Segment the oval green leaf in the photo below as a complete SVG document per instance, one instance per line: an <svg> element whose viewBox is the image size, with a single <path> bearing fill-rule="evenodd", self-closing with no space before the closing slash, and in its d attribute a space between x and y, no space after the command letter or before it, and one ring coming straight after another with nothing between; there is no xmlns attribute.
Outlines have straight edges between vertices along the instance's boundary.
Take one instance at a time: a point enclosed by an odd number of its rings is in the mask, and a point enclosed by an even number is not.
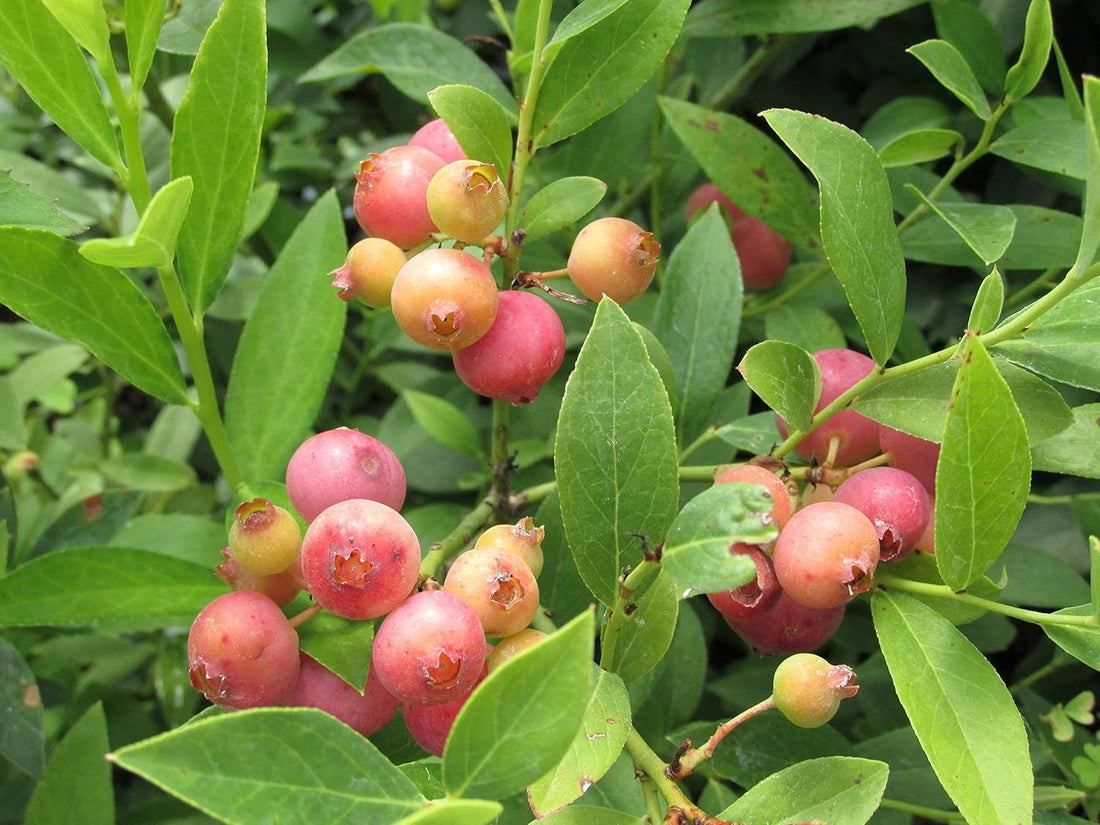
<svg viewBox="0 0 1100 825"><path fill-rule="evenodd" d="M164 9L158 0L128 0L125 4L125 33L132 88L139 89L143 87L157 47L157 41L164 18Z"/></svg>
<svg viewBox="0 0 1100 825"><path fill-rule="evenodd" d="M434 89L428 93L428 99L438 115L443 118L468 157L479 161L492 163L502 181L508 181L512 154L512 137L508 113L492 96L476 87L462 84L449 84Z"/></svg>
<svg viewBox="0 0 1100 825"><path fill-rule="evenodd" d="M456 451L480 459L483 455L480 438L474 425L459 408L447 401L430 394L414 390L406 390L402 395L417 423L434 439Z"/></svg>
<svg viewBox="0 0 1100 825"><path fill-rule="evenodd" d="M101 0L42 0L45 6L79 44L92 55L103 72L113 71L113 59L110 46L110 35L106 13Z"/></svg>
<svg viewBox="0 0 1100 825"><path fill-rule="evenodd" d="M652 671L663 659L671 644L675 633L679 608L679 595L676 584L665 570L659 569L656 576L651 578L646 588L633 601L634 606L619 627L613 643L609 643L605 625L603 637L602 665L629 683Z"/></svg>
<svg viewBox="0 0 1100 825"><path fill-rule="evenodd" d="M872 597L872 614L881 648L902 705L935 772L967 822L977 825L1001 825L1006 822L1031 821L1033 780L1026 731L1010 693L988 660L948 621L926 605L904 594L879 590Z"/></svg>
<svg viewBox="0 0 1100 825"><path fill-rule="evenodd" d="M1082 180L1087 179L1087 128L1085 122L1067 118L1030 121L1012 128L991 144L990 149L992 153L1012 162Z"/></svg>
<svg viewBox="0 0 1100 825"><path fill-rule="evenodd" d="M787 32L810 32L827 31L869 24L880 18L889 16L922 3L926 0L710 0L701 4L699 17L695 18L693 9L693 26L711 30L716 25L721 25L724 33L740 35L762 35Z"/></svg>
<svg viewBox="0 0 1100 825"><path fill-rule="evenodd" d="M1004 281L999 271L995 268L983 279L973 303L966 328L978 334L991 330L997 323L1000 318L1004 301Z"/></svg>
<svg viewBox="0 0 1100 825"><path fill-rule="evenodd" d="M27 808L23 825L62 825L73 822L73 810L79 810L79 821L84 825L115 825L115 804L110 763L103 757L109 752L107 722L102 702L95 702L68 730L52 752L41 781L35 788Z"/></svg>
<svg viewBox="0 0 1100 825"><path fill-rule="evenodd" d="M17 649L5 639L0 638L0 712L5 721L5 735L0 738L0 756L23 773L37 779L41 778L45 769L45 739L43 729L44 714L38 687L33 673Z"/></svg>
<svg viewBox="0 0 1100 825"><path fill-rule="evenodd" d="M430 801L428 808L401 819L394 825L486 825L496 822L504 807L498 802L482 800L473 800L444 798Z"/></svg>
<svg viewBox="0 0 1100 825"><path fill-rule="evenodd" d="M984 121L990 119L992 112L987 97L966 60L953 45L944 40L932 39L914 45L906 50L920 60L939 82Z"/></svg>
<svg viewBox="0 0 1100 825"><path fill-rule="evenodd" d="M13 179L9 169L0 169L0 226L16 226L26 228L43 230L70 237L87 229L59 210L58 210L53 199L47 198L34 192L27 184Z"/></svg>
<svg viewBox="0 0 1100 825"><path fill-rule="evenodd" d="M973 252L986 264L990 264L1002 257L1011 243L1015 229L1016 217L1012 210L1004 206L992 204L946 203L930 201L915 186L907 185L906 188L956 232Z"/></svg>
<svg viewBox="0 0 1100 825"><path fill-rule="evenodd" d="M1032 451L1033 470L1073 475L1085 478L1100 478L1100 403L1083 405L1072 410L1073 423L1060 433L1052 437L1034 444Z"/></svg>
<svg viewBox="0 0 1100 825"><path fill-rule="evenodd" d="M1007 72L1005 86L1005 99L1010 100L1018 100L1031 92L1038 83L1048 62L1053 39L1052 17L1049 0L1031 0L1028 10L1025 26L1024 42L1017 62Z"/></svg>
<svg viewBox="0 0 1100 825"><path fill-rule="evenodd" d="M751 388L768 406L782 417L791 430L808 431L821 390L821 377L818 365L811 355L798 346L781 341L762 341L750 347L736 368Z"/></svg>
<svg viewBox="0 0 1100 825"><path fill-rule="evenodd" d="M584 176L571 176L554 181L538 190L526 203L520 215L519 224L526 234L525 241L543 237L573 224L589 213L602 200L608 185L596 178Z"/></svg>
<svg viewBox="0 0 1100 825"><path fill-rule="evenodd" d="M142 215L136 230L129 235L116 238L98 238L87 241L80 248L81 254L93 262L111 266L140 268L169 266L173 261L178 234L186 216L192 195L193 185L190 177L184 176L171 181L157 191Z"/></svg>
<svg viewBox="0 0 1100 825"><path fill-rule="evenodd" d="M905 166L923 163L947 156L963 143L962 135L953 130L943 129L926 129L907 133L895 138L880 148L878 153L884 167Z"/></svg>

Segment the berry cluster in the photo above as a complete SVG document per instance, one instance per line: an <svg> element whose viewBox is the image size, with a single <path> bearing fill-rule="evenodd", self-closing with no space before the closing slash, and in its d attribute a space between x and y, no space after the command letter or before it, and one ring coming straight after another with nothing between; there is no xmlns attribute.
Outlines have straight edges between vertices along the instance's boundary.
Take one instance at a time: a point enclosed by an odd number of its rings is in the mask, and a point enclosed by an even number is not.
<svg viewBox="0 0 1100 825"><path fill-rule="evenodd" d="M812 463L805 474L807 483L801 495L793 479L787 483L764 465L769 460L720 469L714 483L747 482L763 485L775 503L770 514L780 533L772 546L734 545L729 552L749 556L757 567L757 578L738 589L707 595L732 629L761 653L812 651L829 639L841 623L847 602L870 589L878 563L898 561L918 549L932 553L935 472L939 446L881 425L851 410L831 416L802 439L794 450ZM841 348L814 354L823 381L818 411L871 371L874 362L862 354ZM785 423L778 418L779 431L786 433Z"/></svg>
<svg viewBox="0 0 1100 825"><path fill-rule="evenodd" d="M504 257L514 262L523 239L521 231L507 240L496 234L511 204L507 186L492 164L468 158L443 120L434 120L414 134L408 144L371 154L359 164L354 195L354 214L368 236L351 247L343 265L331 273L338 295L345 300L356 299L373 308L389 308L406 336L427 347L451 353L458 378L480 395L517 404L530 402L560 366L565 354L565 331L555 309L532 293L499 289L492 268L493 258ZM623 304L647 289L653 277L661 245L632 221L611 217L593 221L580 231L571 249L567 271L541 274L546 278L567 273L587 299L599 300L604 294ZM520 273L513 286L540 286L553 293L536 273Z"/></svg>
<svg viewBox="0 0 1100 825"><path fill-rule="evenodd" d="M421 554L418 536L399 511L406 493L404 469L390 448L357 430L341 428L316 434L301 444L289 462L286 478L289 499L308 527L303 534L292 512L259 497L237 507L219 573L234 589L205 606L193 623L187 643L191 683L213 703L229 709L276 705L321 707L366 736L378 731L392 719L400 705L413 738L438 756L459 708L492 667L543 637L528 627L538 610L543 530L528 517L513 525L493 525L454 560L441 587L428 579L419 590ZM319 608L353 620L381 620L374 637L367 680L361 691L300 650L295 624L281 610L305 589L316 604L302 615L310 615ZM501 639L495 650L485 639Z"/></svg>

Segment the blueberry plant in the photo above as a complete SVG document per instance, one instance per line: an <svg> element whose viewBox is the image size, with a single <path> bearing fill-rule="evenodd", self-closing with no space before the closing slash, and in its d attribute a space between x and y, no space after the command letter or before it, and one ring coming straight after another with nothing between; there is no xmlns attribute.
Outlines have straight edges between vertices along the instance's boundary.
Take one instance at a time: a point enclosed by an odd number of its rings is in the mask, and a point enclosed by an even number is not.
<svg viewBox="0 0 1100 825"><path fill-rule="evenodd" d="M1092 76L1100 19L1089 0L558 0L4 0L0 35L0 611L0 822L474 825L684 823L1077 823L1100 817L1100 752L1093 706L1100 652L1100 81Z"/></svg>

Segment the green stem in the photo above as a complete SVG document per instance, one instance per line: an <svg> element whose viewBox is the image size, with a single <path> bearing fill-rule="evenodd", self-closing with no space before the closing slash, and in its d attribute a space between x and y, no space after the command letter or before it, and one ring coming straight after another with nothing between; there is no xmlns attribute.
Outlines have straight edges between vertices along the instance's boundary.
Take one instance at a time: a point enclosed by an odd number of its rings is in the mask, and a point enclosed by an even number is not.
<svg viewBox="0 0 1100 825"><path fill-rule="evenodd" d="M423 558L419 573L421 579L434 577L443 562L473 540L475 534L488 523L497 507L497 502L491 494L485 498L469 513L461 521L444 539L433 544Z"/></svg>
<svg viewBox="0 0 1100 825"><path fill-rule="evenodd" d="M678 467L678 477L681 482L713 482L716 468L714 465L688 465Z"/></svg>
<svg viewBox="0 0 1100 825"><path fill-rule="evenodd" d="M130 196L139 215L143 213L151 198L146 170L143 150L140 139L139 119L141 110L139 92L135 91L129 98L125 94L113 65L100 67L118 117L126 163L125 180Z"/></svg>
<svg viewBox="0 0 1100 825"><path fill-rule="evenodd" d="M608 617L602 640L600 665L607 670L613 661L616 645L623 626L632 611L630 607L638 590L650 580L659 570L659 562L653 559L647 558L638 565L621 581L615 603Z"/></svg>
<svg viewBox="0 0 1100 825"><path fill-rule="evenodd" d="M669 766L669 772L674 779L682 779L688 776L703 762L712 757L717 747L725 737L742 724L750 719L775 707L774 698L769 696L718 727L715 732L701 748L689 748L679 755ZM685 742L685 746L691 743Z"/></svg>
<svg viewBox="0 0 1100 825"><path fill-rule="evenodd" d="M497 22L508 41L514 43L515 37L507 15L500 1L501 0L489 0L490 7Z"/></svg>
<svg viewBox="0 0 1100 825"><path fill-rule="evenodd" d="M691 801L674 781L665 774L666 764L643 739L634 726L630 725L627 731L625 748L633 760L637 769L647 775L664 798L670 807L675 806L706 816Z"/></svg>
<svg viewBox="0 0 1100 825"><path fill-rule="evenodd" d="M176 326L191 372L198 400L191 405L202 426L220 467L231 489L236 493L244 485L244 478L239 469L232 451L220 412L217 395L203 340L202 320L191 315L176 269L170 265L157 268L158 276Z"/></svg>
<svg viewBox="0 0 1100 825"><path fill-rule="evenodd" d="M1100 622L1095 615L1083 615L1077 616L1046 613L1005 604L976 596L966 592L957 592L948 586L910 580L887 574L876 573L875 580L876 584L918 595L932 596L953 599L960 603L974 606L1026 622L1047 626L1058 626L1094 628L1100 626Z"/></svg>
<svg viewBox="0 0 1100 825"><path fill-rule="evenodd" d="M945 811L928 807L886 798L881 798L880 807L912 814L933 821L949 823L965 823L966 819L961 813L950 811Z"/></svg>
<svg viewBox="0 0 1100 825"><path fill-rule="evenodd" d="M792 47L803 39L803 35L789 34L775 35L764 41L722 88L717 91L703 104L705 108L713 110L724 110L743 96L746 92L765 70Z"/></svg>
<svg viewBox="0 0 1100 825"><path fill-rule="evenodd" d="M1056 267L1045 271L1027 285L1008 297L1005 302L1005 307L1012 307L1021 304L1033 294L1050 288L1052 279L1054 275L1058 270Z"/></svg>
<svg viewBox="0 0 1100 825"><path fill-rule="evenodd" d="M708 428L688 446L682 450L678 459L682 463L697 451L711 442L720 438L720 428L715 425Z"/></svg>
<svg viewBox="0 0 1100 825"><path fill-rule="evenodd" d="M542 484L532 486L512 496L511 505L512 510L517 512L531 504L543 501L551 495L557 490L557 481L550 481Z"/></svg>
<svg viewBox="0 0 1100 825"><path fill-rule="evenodd" d="M495 398L492 403L493 416L490 459L491 487L491 497L496 504L494 515L497 521L508 521L513 516L509 494L511 478L513 468L508 439L509 428L510 406L508 402Z"/></svg>

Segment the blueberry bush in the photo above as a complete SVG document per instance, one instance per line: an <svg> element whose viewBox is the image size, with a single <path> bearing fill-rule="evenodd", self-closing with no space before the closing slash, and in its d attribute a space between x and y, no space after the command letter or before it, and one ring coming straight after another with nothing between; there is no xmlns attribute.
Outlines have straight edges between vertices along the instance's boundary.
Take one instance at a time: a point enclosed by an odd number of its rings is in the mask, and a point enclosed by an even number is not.
<svg viewBox="0 0 1100 825"><path fill-rule="evenodd" d="M0 31L0 822L33 825L370 824L947 823L1068 825L1100 818L1100 745L1093 703L1100 663L1100 105L1100 13L1088 0L4 0Z"/></svg>

